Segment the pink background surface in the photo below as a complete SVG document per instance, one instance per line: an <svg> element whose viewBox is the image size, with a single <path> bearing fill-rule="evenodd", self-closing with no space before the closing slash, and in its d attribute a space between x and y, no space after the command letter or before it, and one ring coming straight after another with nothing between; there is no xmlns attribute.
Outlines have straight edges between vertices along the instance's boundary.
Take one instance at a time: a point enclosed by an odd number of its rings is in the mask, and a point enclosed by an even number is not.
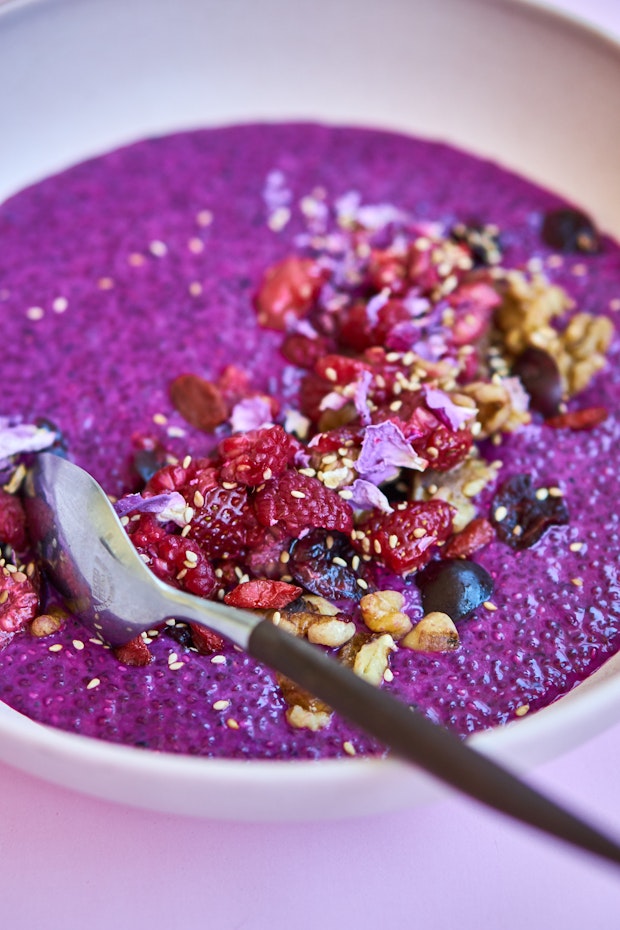
<svg viewBox="0 0 620 930"><path fill-rule="evenodd" d="M603 865L457 797L405 812L341 822L298 824L245 824L204 821L157 814L91 799L51 785L0 764L0 924L8 930L99 930L113 926L155 930L166 927L259 930L333 928L418 927L427 930L526 930L546 927L567 930L616 930L620 925L620 874ZM620 724L587 744L538 769L531 780L620 835ZM620 39L620 0L558 0L549 4L605 28Z"/></svg>

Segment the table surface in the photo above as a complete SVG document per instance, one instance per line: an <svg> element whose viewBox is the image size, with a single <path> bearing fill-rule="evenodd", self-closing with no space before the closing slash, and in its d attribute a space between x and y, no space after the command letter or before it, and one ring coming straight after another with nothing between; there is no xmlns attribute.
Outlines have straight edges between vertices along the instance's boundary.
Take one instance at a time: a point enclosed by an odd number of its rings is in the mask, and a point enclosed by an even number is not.
<svg viewBox="0 0 620 930"><path fill-rule="evenodd" d="M331 928L343 925L362 929L380 926L470 930L519 930L541 928L615 930L620 924L620 884L616 871L460 798L452 797L409 811L342 822L295 825L221 823L162 815L86 798L0 764L0 908L2 926L11 930L98 930L112 926L157 930L165 927L260 930ZM536 770L533 781L620 834L617 767L620 760L620 723L587 744ZM556 0L546 5L565 10L620 37L620 0Z"/></svg>

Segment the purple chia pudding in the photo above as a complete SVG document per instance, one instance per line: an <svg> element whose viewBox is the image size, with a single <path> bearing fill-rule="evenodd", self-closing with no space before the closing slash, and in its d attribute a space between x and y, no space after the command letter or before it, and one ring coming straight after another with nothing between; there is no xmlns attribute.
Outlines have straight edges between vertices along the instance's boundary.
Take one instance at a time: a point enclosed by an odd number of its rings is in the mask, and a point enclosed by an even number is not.
<svg viewBox="0 0 620 930"><path fill-rule="evenodd" d="M4 331L1 417L60 434L62 451L91 473L115 501L148 563L152 532L163 533L164 520L121 505L127 494L183 491L190 460L216 464L218 488L233 486L222 449L244 429L295 433L286 474L317 482L338 498L339 518L293 528L270 489L272 470L241 488L280 551L277 568L257 562L255 539L238 565L233 553L217 551L205 571L215 573L210 596L223 597L259 577L336 605L333 614L367 644L390 634L361 615L360 599L385 590L397 595L391 609L414 628L429 614L420 580L424 567L467 556L493 584L456 622L457 634L442 648L422 648L393 633L379 684L462 735L501 724L550 704L588 676L620 647L620 476L620 338L613 331L620 309L620 248L555 195L495 165L442 144L380 131L283 123L192 131L140 142L70 168L15 195L0 207L0 317ZM29 623L0 642L0 700L36 721L92 737L165 752L232 758L321 758L382 753L384 748L337 717L296 697L273 673L225 642L201 650L185 624L170 622L145 637L146 664L127 664L69 617L47 635L34 635ZM425 555L401 563L397 521L413 512L411 501L450 518ZM170 387L188 375L225 397L233 380L237 394L208 430L200 427ZM407 462L390 474L369 466L360 433L369 428L406 444ZM315 283L288 281L288 316L269 294L269 269L281 269L295 255ZM333 561L335 590L325 586L321 561L335 543L357 590L345 592ZM526 367L539 351L557 379L539 392ZM179 520L169 533L201 548L206 531ZM151 475L156 465L179 478L174 487ZM183 586L194 555L180 569L170 580ZM273 620L296 620L292 600ZM452 480L465 461L470 489ZM335 479L329 456L350 476ZM5 487L17 486L14 472L4 470ZM296 705L317 722L293 718ZM385 322L379 355L373 336ZM4 549L4 575L16 571ZM183 503L200 511L199 497ZM39 615L49 610L42 592Z"/></svg>

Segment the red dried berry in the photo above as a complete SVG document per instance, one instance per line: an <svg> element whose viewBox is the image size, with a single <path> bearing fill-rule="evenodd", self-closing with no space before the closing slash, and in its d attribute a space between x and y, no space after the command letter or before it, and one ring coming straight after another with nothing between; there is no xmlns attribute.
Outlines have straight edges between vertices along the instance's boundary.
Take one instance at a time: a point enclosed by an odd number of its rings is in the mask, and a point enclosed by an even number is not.
<svg viewBox="0 0 620 930"><path fill-rule="evenodd" d="M550 418L545 421L545 425L558 429L566 428L573 430L584 430L591 429L599 425L607 419L608 415L608 410L604 407L591 407L573 411L566 412Z"/></svg>
<svg viewBox="0 0 620 930"><path fill-rule="evenodd" d="M454 312L454 320L451 326L450 339L454 346L474 345L482 337L489 327L494 309L498 306L501 300L496 290L489 284L483 281L464 282L450 296L450 303Z"/></svg>
<svg viewBox="0 0 620 930"><path fill-rule="evenodd" d="M231 606L248 609L282 609L299 597L302 592L301 588L291 584L276 580L254 579L247 582L241 583L224 597L224 601Z"/></svg>
<svg viewBox="0 0 620 930"><path fill-rule="evenodd" d="M118 661L122 664L131 667L143 667L149 664L153 658L147 644L140 635L126 644L119 646L114 649L114 653Z"/></svg>
<svg viewBox="0 0 620 930"><path fill-rule="evenodd" d="M1 572L0 577L0 631L11 634L21 630L38 615L40 603L38 594L29 578L22 572Z"/></svg>
<svg viewBox="0 0 620 930"><path fill-rule="evenodd" d="M338 337L340 345L361 352L375 344L375 339L372 326L367 313L366 304L357 303L344 309L339 315L339 328Z"/></svg>
<svg viewBox="0 0 620 930"><path fill-rule="evenodd" d="M297 536L304 530L315 527L349 533L353 524L353 514L350 505L334 491L326 487L316 478L303 475L294 470L290 470L268 484L256 494L253 503L258 520L264 526L281 526L292 536Z"/></svg>
<svg viewBox="0 0 620 930"><path fill-rule="evenodd" d="M277 330L285 331L290 320L303 318L314 305L325 280L325 272L314 260L291 255L267 270L254 301L260 325Z"/></svg>
<svg viewBox="0 0 620 930"><path fill-rule="evenodd" d="M542 349L534 346L528 346L517 358L512 368L512 373L520 379L530 398L530 404L533 409L548 417L552 417L556 414L563 397L563 388L562 377L555 359L548 353Z"/></svg>
<svg viewBox="0 0 620 930"><path fill-rule="evenodd" d="M361 553L371 555L393 571L402 574L418 570L428 562L437 543L445 541L451 533L454 509L441 499L425 502L416 501L398 505L391 514L375 514L359 526L352 543Z"/></svg>
<svg viewBox="0 0 620 930"><path fill-rule="evenodd" d="M20 551L27 547L26 517L22 503L16 496L0 488L0 543L7 544Z"/></svg>
<svg viewBox="0 0 620 930"><path fill-rule="evenodd" d="M222 650L225 646L225 642L224 638L214 631L200 625L194 623L190 623L190 631L193 644L198 653L205 655L211 655Z"/></svg>
<svg viewBox="0 0 620 930"><path fill-rule="evenodd" d="M311 338L300 333L291 333L285 337L280 348L283 355L291 364L303 369L312 369L320 357L324 355L328 350L328 344L327 340L321 337Z"/></svg>
<svg viewBox="0 0 620 930"><path fill-rule="evenodd" d="M250 574L272 579L278 579L283 575L288 573L288 565L281 558L283 553L288 553L291 541L290 535L280 527L264 528L262 537L246 555L244 562Z"/></svg>
<svg viewBox="0 0 620 930"><path fill-rule="evenodd" d="M378 292L388 287L393 294L401 294L406 290L408 269L407 265L408 261L406 255L399 254L391 250L372 249L367 268L368 281L372 288Z"/></svg>
<svg viewBox="0 0 620 930"><path fill-rule="evenodd" d="M150 558L149 567L159 578L176 587L180 587L195 595L207 598L212 594L216 586L215 574L210 562L203 551L196 543L178 535L165 534L153 542L145 552ZM135 545L135 534L132 538Z"/></svg>
<svg viewBox="0 0 620 930"><path fill-rule="evenodd" d="M221 468L221 477L224 482L235 482L250 486L257 486L284 472L301 447L299 442L279 425L275 425L231 436L221 441L217 449L223 461Z"/></svg>
<svg viewBox="0 0 620 930"><path fill-rule="evenodd" d="M238 487L230 489L217 486L206 491L203 504L196 509L190 525L190 536L197 539L206 554L210 559L243 556L247 550L258 543L262 534L262 529L249 502L246 488Z"/></svg>
<svg viewBox="0 0 620 930"><path fill-rule="evenodd" d="M346 356L337 354L330 354L321 357L317 362L315 366L315 370L316 374L328 381L331 386L345 386L356 381L363 372L370 370L370 366L363 361Z"/></svg>
<svg viewBox="0 0 620 930"><path fill-rule="evenodd" d="M444 558L468 558L474 553L492 542L497 536L491 523L484 516L474 519L462 530L451 538L441 553Z"/></svg>
<svg viewBox="0 0 620 930"><path fill-rule="evenodd" d="M220 389L217 385L194 374L182 374L173 380L169 387L170 397L173 405L189 424L205 432L210 432L227 419L228 409Z"/></svg>
<svg viewBox="0 0 620 930"><path fill-rule="evenodd" d="M293 579L311 593L332 600L360 600L362 596L374 587L369 564L357 557L357 568L353 567L356 554L349 538L343 534L317 530L313 530L301 539L297 540L291 550L290 559L286 566Z"/></svg>
<svg viewBox="0 0 620 930"><path fill-rule="evenodd" d="M432 469L440 471L446 471L453 468L464 460L473 444L473 437L470 431L465 428L454 431L450 429L443 424L439 424L431 433L420 440L414 440L411 445L419 455L428 460Z"/></svg>

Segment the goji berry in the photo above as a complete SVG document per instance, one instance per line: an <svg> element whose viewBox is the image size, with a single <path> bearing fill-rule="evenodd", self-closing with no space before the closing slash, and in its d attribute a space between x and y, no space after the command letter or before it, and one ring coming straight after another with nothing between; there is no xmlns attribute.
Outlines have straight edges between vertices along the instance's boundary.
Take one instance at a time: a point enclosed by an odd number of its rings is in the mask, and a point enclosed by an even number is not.
<svg viewBox="0 0 620 930"><path fill-rule="evenodd" d="M228 409L219 386L195 374L182 374L173 380L169 387L170 397L173 405L189 424L205 432L210 432L227 419Z"/></svg>
<svg viewBox="0 0 620 930"><path fill-rule="evenodd" d="M573 430L581 430L592 429L606 420L608 416L608 410L604 407L592 407L579 410L569 411L547 419L544 424L556 429L567 428Z"/></svg>
<svg viewBox="0 0 620 930"><path fill-rule="evenodd" d="M491 523L484 517L478 517L473 520L449 540L442 552L442 558L467 558L480 549L492 542L497 536Z"/></svg>
<svg viewBox="0 0 620 930"><path fill-rule="evenodd" d="M264 579L254 579L239 584L234 589L225 595L224 600L229 605L241 608L252 609L279 609L283 608L298 598L302 591L300 587L281 581Z"/></svg>

